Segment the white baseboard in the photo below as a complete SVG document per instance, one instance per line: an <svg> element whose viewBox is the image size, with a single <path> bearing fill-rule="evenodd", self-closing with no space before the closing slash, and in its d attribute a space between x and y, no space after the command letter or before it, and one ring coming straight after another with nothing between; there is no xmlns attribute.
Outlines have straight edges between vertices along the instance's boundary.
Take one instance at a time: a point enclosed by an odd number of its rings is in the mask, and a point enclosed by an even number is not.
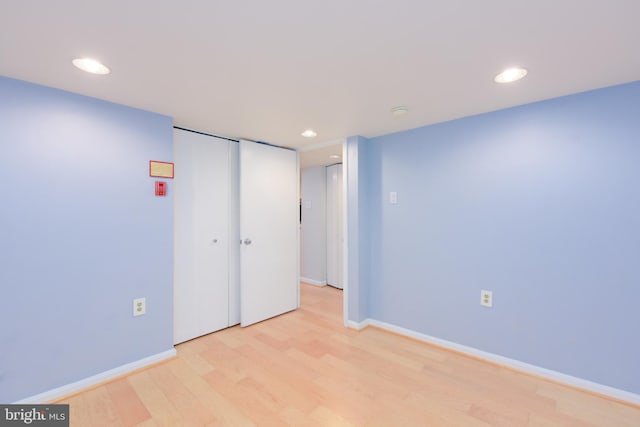
<svg viewBox="0 0 640 427"><path fill-rule="evenodd" d="M324 281L319 281L308 278L302 277L301 277L298 279L302 282L306 282L305 283L317 286L326 286L328 282Z"/></svg>
<svg viewBox="0 0 640 427"><path fill-rule="evenodd" d="M369 319L365 319L364 321L358 322L348 320L345 322L345 326L349 328L357 330L361 330L365 328L370 325L371 320Z"/></svg>
<svg viewBox="0 0 640 427"><path fill-rule="evenodd" d="M173 357L177 354L175 348L167 351L150 356L115 368L69 384L17 401L15 404L42 404L54 401L74 393L79 392L94 385L101 383L131 372L154 364Z"/></svg>
<svg viewBox="0 0 640 427"><path fill-rule="evenodd" d="M384 322L372 319L368 319L359 323L349 321L347 326L358 330L370 325L441 347L463 353L481 359L551 380L555 382L592 392L640 406L640 395L565 374L502 356L424 334Z"/></svg>

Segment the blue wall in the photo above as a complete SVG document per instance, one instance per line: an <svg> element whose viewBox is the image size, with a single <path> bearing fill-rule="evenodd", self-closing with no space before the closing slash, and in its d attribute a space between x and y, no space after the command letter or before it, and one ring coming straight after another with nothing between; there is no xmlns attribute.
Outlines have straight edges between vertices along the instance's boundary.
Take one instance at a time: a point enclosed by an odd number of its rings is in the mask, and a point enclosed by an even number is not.
<svg viewBox="0 0 640 427"><path fill-rule="evenodd" d="M148 161L154 159L168 161L172 160L172 120L167 117L57 90L0 77L0 287L0 402L9 403L71 383L133 361L172 349L172 324L173 200L170 187L168 197L161 198L153 196L154 180L148 176ZM132 298L147 297L147 316L132 318Z"/></svg>
<svg viewBox="0 0 640 427"><path fill-rule="evenodd" d="M369 317L429 335L635 393L640 393L640 122L640 82L613 87L476 116L371 139L367 147L370 249ZM494 308L488 309L479 305L481 289L493 290ZM388 204L389 191L398 192L398 205Z"/></svg>

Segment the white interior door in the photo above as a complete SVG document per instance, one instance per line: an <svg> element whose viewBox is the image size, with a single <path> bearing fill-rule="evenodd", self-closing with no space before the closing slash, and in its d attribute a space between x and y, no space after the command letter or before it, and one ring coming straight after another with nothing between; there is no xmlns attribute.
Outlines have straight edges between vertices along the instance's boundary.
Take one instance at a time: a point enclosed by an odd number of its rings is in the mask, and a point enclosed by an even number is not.
<svg viewBox="0 0 640 427"><path fill-rule="evenodd" d="M299 184L298 161L297 152L272 146L246 141L240 141L240 236L241 240L240 263L240 300L241 326L247 326L295 309L299 306L298 268L299 264L298 244L299 216L298 188Z"/></svg>
<svg viewBox="0 0 640 427"><path fill-rule="evenodd" d="M230 243L229 202L230 169L229 165L230 141L177 129L174 132L174 160L175 164L174 197L174 342L179 343L229 326L229 247Z"/></svg>
<svg viewBox="0 0 640 427"><path fill-rule="evenodd" d="M343 245L342 194L342 165L338 164L327 167L326 180L327 237L326 236L327 246L327 284L343 289L342 270L342 261L343 257L342 250Z"/></svg>

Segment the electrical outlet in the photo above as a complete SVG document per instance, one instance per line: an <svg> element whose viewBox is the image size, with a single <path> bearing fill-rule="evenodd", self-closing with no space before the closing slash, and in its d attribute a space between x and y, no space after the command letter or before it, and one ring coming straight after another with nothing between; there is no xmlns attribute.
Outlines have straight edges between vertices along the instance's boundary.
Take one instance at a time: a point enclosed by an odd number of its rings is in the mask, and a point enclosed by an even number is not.
<svg viewBox="0 0 640 427"><path fill-rule="evenodd" d="M146 314L146 298L138 298L133 300L133 316L140 316Z"/></svg>
<svg viewBox="0 0 640 427"><path fill-rule="evenodd" d="M492 291L486 290L481 290L481 299L480 304L483 306L488 307L492 307L492 299L493 301L492 295Z"/></svg>

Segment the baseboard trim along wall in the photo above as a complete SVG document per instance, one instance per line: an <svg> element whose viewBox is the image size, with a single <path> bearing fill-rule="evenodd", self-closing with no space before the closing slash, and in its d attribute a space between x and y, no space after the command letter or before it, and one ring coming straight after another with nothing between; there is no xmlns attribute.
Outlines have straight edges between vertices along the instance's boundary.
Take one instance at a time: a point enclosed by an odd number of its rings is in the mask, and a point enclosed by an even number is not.
<svg viewBox="0 0 640 427"><path fill-rule="evenodd" d="M42 404L51 402L64 397L84 390L92 386L111 380L115 378L149 366L176 356L177 353L175 348L167 351L150 356L115 368L69 384L17 401L15 404Z"/></svg>
<svg viewBox="0 0 640 427"><path fill-rule="evenodd" d="M328 282L324 281L319 281L308 278L302 277L300 277L299 280L300 282L304 282L304 283L316 286L326 286Z"/></svg>
<svg viewBox="0 0 640 427"><path fill-rule="evenodd" d="M365 328L370 325L371 320L370 319L366 319L366 320L359 322L352 321L347 319L346 326L349 328L357 330L361 330Z"/></svg>
<svg viewBox="0 0 640 427"><path fill-rule="evenodd" d="M635 405L640 407L640 395L572 376L505 357L434 337L384 322L372 319L367 319L361 322L348 321L346 326L359 330L372 326L450 350L468 355L486 361L497 364L562 384Z"/></svg>

